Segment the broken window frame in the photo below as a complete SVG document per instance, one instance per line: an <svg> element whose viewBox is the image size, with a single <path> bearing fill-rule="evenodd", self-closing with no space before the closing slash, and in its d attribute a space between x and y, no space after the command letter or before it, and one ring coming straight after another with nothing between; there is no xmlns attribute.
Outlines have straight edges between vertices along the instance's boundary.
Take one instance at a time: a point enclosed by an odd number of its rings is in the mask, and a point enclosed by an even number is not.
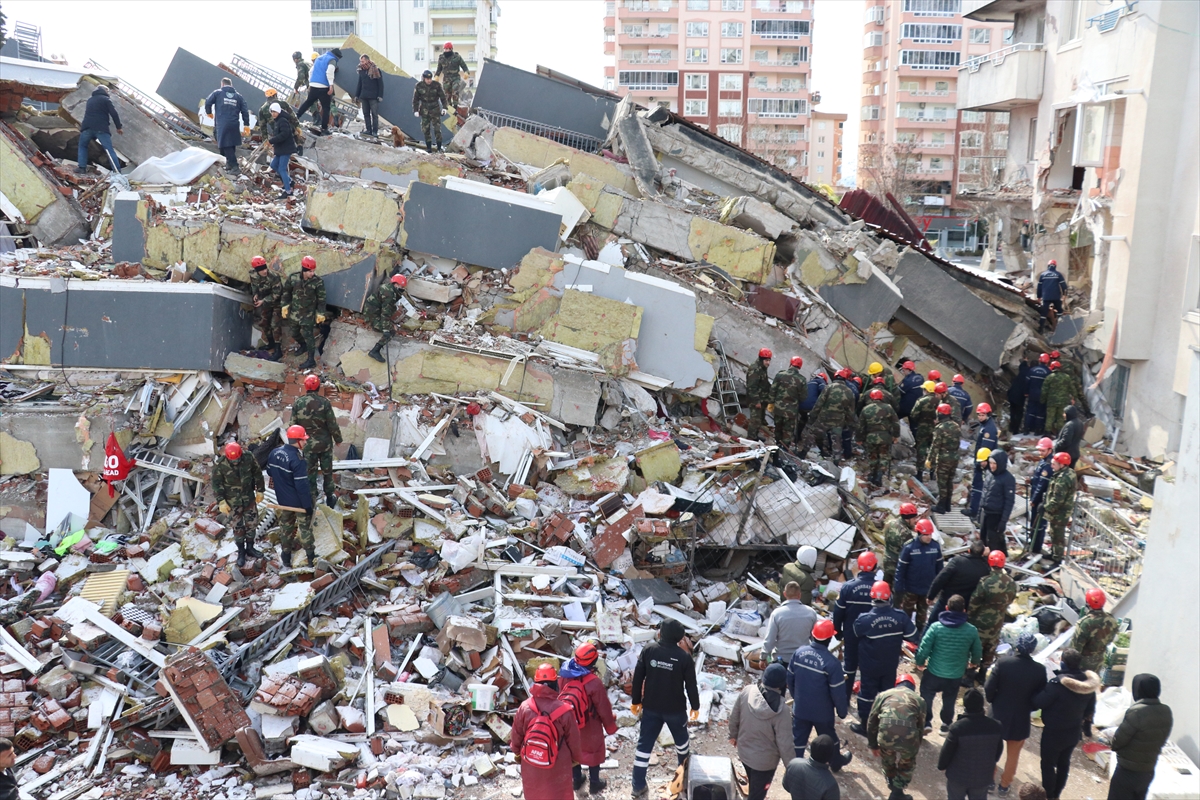
<svg viewBox="0 0 1200 800"><path fill-rule="evenodd" d="M1103 165L1105 152L1110 136L1113 116L1109 102L1103 102L1079 104L1076 108L1076 118L1075 135L1072 151L1072 165L1078 167L1098 167Z"/></svg>

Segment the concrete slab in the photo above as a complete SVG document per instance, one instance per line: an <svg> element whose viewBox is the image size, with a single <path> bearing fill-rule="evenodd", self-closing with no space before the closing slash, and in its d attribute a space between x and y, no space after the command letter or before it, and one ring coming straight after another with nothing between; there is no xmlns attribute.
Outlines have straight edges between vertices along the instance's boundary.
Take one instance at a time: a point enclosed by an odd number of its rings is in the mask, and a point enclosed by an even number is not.
<svg viewBox="0 0 1200 800"><path fill-rule="evenodd" d="M38 472L41 468L41 463L37 456L33 443L17 439L6 432L0 430L0 475L28 474Z"/></svg>
<svg viewBox="0 0 1200 800"><path fill-rule="evenodd" d="M361 313L367 297L377 287L379 280L377 269L379 258L376 254L372 253L347 269L328 273L320 277L325 282L327 304Z"/></svg>
<svg viewBox="0 0 1200 800"><path fill-rule="evenodd" d="M235 352L227 355L224 364L224 371L232 377L255 383L285 383L288 369L284 363L262 359L250 358Z"/></svg>
<svg viewBox="0 0 1200 800"><path fill-rule="evenodd" d="M194 123L199 123L199 110L209 94L220 87L222 78L231 78L233 88L243 96L252 116L266 100L263 91L239 77L181 48L177 49L156 90L157 95L173 104Z"/></svg>
<svg viewBox="0 0 1200 800"><path fill-rule="evenodd" d="M580 133L602 141L606 138L614 116L618 98L605 92L589 93L580 88L549 77L515 68L491 59L485 59L476 81L473 107Z"/></svg>
<svg viewBox="0 0 1200 800"><path fill-rule="evenodd" d="M889 278L876 268L872 266L872 277L864 284L832 284L820 286L818 290L820 296L853 325L858 328L865 329L878 322L886 323L893 317L903 301L903 297L899 289Z"/></svg>
<svg viewBox="0 0 1200 800"><path fill-rule="evenodd" d="M401 189L416 181L435 183L442 175L458 175L462 172L455 162L445 157L406 147L397 149L388 143L375 143L348 136L313 137L305 149L305 157L311 159L326 173L385 183Z"/></svg>
<svg viewBox="0 0 1200 800"><path fill-rule="evenodd" d="M79 204L70 193L64 195L59 188L65 188L32 163L13 137L18 135L6 128L0 128L0 192L15 206L29 226L31 231L42 245L74 244L77 239L87 237L89 232L86 218Z"/></svg>
<svg viewBox="0 0 1200 800"><path fill-rule="evenodd" d="M145 232L144 227L148 211L147 204L136 191L118 192L114 202L112 247L111 251L114 263L127 262L140 264L145 256Z"/></svg>
<svg viewBox="0 0 1200 800"><path fill-rule="evenodd" d="M343 182L327 180L308 186L303 226L319 231L361 239L368 239L382 242L393 239L399 224L400 196L393 191Z"/></svg>
<svg viewBox="0 0 1200 800"><path fill-rule="evenodd" d="M122 121L122 134L113 136L113 144L118 153L138 165L151 157L161 157L187 148L188 144L156 122L137 105L125 98L118 88L109 87L110 99ZM60 113L79 125L82 121L88 100L99 83L91 77L84 77L80 82L78 89L64 97L60 104Z"/></svg>
<svg viewBox="0 0 1200 800"><path fill-rule="evenodd" d="M0 417L0 429L18 442L31 442L42 469L57 468L86 471L100 469L103 461L103 443L114 429L127 426L127 417L122 413L109 417L107 413L95 413L93 417L82 416L79 407L51 404L19 404L15 406L8 406ZM6 469L0 469L1 473L8 474ZM117 380L115 373L111 380Z"/></svg>
<svg viewBox="0 0 1200 800"><path fill-rule="evenodd" d="M554 386L554 398L549 411L550 416L567 424L591 427L596 424L596 412L602 396L602 386L595 376L588 373L565 369L558 369L553 372Z"/></svg>
<svg viewBox="0 0 1200 800"><path fill-rule="evenodd" d="M380 69L384 87L384 96L380 103L379 115L394 126L398 126L411 140L424 141L420 120L412 115L412 97L417 80L405 73L379 52L355 35L351 35L341 46L343 57L339 60L334 82L337 87L352 95L357 88L357 66L361 54L368 55ZM453 128L442 122L442 138L447 144L454 136Z"/></svg>

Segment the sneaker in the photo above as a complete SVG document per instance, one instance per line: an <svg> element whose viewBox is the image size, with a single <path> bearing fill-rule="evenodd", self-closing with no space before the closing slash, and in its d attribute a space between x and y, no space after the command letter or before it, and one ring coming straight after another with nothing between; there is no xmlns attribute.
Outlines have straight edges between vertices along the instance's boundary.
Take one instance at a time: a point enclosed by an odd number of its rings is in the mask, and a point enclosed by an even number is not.
<svg viewBox="0 0 1200 800"><path fill-rule="evenodd" d="M933 730L931 726L926 726L924 729L923 734L927 736L931 734Z"/></svg>
<svg viewBox="0 0 1200 800"><path fill-rule="evenodd" d="M942 724L940 727L940 732L944 734L948 733L949 731L950 726L946 724Z"/></svg>
<svg viewBox="0 0 1200 800"><path fill-rule="evenodd" d="M1011 787L1007 786L997 786L996 791L999 796L1005 797L1009 795Z"/></svg>
<svg viewBox="0 0 1200 800"><path fill-rule="evenodd" d="M605 790L607 783L605 780L601 779L598 783L590 784L588 790L590 795L599 795Z"/></svg>
<svg viewBox="0 0 1200 800"><path fill-rule="evenodd" d="M276 199L281 200L288 199L292 197L292 193L287 191L283 191L278 195Z"/></svg>

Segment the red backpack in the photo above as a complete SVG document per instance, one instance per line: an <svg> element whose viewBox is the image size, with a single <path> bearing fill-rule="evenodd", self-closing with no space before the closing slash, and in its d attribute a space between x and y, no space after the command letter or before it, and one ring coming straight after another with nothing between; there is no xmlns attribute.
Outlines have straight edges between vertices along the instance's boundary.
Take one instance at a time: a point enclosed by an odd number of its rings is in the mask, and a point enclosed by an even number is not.
<svg viewBox="0 0 1200 800"><path fill-rule="evenodd" d="M585 725L594 710L591 699L586 690L587 685L590 680L599 680L595 674L589 674L577 679L572 679L566 682L559 695L558 699L572 708L574 712L577 724L581 728Z"/></svg>
<svg viewBox="0 0 1200 800"><path fill-rule="evenodd" d="M526 731L521 753L522 764L543 768L552 767L557 760L559 745L559 731L555 725L555 721L571 711L571 707L565 704L561 705L549 714L543 714L531 697L527 702L537 714L530 723Z"/></svg>

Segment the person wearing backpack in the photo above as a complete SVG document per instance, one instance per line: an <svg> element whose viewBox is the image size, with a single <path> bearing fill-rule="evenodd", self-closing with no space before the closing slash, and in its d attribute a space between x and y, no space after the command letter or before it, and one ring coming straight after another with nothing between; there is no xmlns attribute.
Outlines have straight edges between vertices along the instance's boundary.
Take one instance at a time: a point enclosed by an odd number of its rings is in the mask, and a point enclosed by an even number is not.
<svg viewBox="0 0 1200 800"><path fill-rule="evenodd" d="M617 732L617 724L607 692L601 680L594 672L600 653L594 643L586 642L575 649L574 657L565 663L559 673L559 700L572 707L580 733L582 757L573 767L573 785L576 792L582 790L585 782L583 767L587 765L589 793L595 795L602 793L607 784L600 777L600 766L606 758L605 734L611 735Z"/></svg>
<svg viewBox="0 0 1200 800"><path fill-rule="evenodd" d="M632 794L634 798L645 797L649 791L646 775L656 742L664 724L670 729L675 745L678 763L683 764L689 754L688 719L688 702L692 708L690 719L697 720L700 706L694 659L678 645L686 633L678 620L666 619L661 623L657 641L645 647L642 651L634 671L631 695L631 710L641 718L632 779Z"/></svg>
<svg viewBox="0 0 1200 800"><path fill-rule="evenodd" d="M510 747L520 761L524 800L565 800L573 797L572 778L572 764L582 762L582 752L579 729L571 706L558 700L558 676L554 667L548 663L537 666L534 683L530 688L530 697L521 704L512 723Z"/></svg>

